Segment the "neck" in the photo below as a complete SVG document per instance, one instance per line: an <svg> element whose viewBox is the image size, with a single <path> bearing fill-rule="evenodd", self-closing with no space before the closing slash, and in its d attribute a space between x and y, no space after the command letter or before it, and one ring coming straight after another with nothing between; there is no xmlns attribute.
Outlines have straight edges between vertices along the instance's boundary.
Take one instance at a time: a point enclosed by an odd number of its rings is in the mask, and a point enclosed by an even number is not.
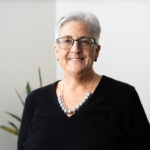
<svg viewBox="0 0 150 150"><path fill-rule="evenodd" d="M89 86L89 82L90 84L96 75L97 74L93 71L89 72L88 72L84 74L80 75L71 75L66 73L65 75L64 73L64 82L65 86L66 86L71 90L77 90L83 88L88 88Z"/></svg>

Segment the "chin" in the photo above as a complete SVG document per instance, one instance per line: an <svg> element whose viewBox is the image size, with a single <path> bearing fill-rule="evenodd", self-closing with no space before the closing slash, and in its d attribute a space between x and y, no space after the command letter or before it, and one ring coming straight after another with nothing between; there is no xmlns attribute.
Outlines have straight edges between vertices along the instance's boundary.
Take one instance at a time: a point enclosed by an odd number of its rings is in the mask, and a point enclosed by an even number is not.
<svg viewBox="0 0 150 150"><path fill-rule="evenodd" d="M79 75L83 73L83 71L69 71L70 73L75 75Z"/></svg>
<svg viewBox="0 0 150 150"><path fill-rule="evenodd" d="M80 69L76 70L78 69L72 70L73 69L69 70L68 69L68 73L74 75L82 75L87 71L84 69Z"/></svg>

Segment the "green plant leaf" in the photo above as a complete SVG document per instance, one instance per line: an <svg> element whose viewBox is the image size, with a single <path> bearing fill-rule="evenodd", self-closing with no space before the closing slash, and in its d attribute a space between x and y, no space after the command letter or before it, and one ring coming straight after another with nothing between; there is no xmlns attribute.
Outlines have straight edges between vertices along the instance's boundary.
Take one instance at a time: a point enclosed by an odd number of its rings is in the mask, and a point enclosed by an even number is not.
<svg viewBox="0 0 150 150"><path fill-rule="evenodd" d="M18 136L19 132L12 128L0 125L0 128L4 130L17 136Z"/></svg>
<svg viewBox="0 0 150 150"><path fill-rule="evenodd" d="M21 122L21 118L14 114L9 112L4 112L6 113L20 122Z"/></svg>
<svg viewBox="0 0 150 150"><path fill-rule="evenodd" d="M29 95L27 94L31 93L32 89L31 91L31 87L29 83L30 82L27 82L26 87L26 94Z"/></svg>
<svg viewBox="0 0 150 150"><path fill-rule="evenodd" d="M42 87L42 82L41 71L39 67L38 71L39 77L40 87Z"/></svg>
<svg viewBox="0 0 150 150"><path fill-rule="evenodd" d="M8 121L8 122L15 130L19 132L19 128L12 122Z"/></svg>
<svg viewBox="0 0 150 150"><path fill-rule="evenodd" d="M15 91L19 99L23 106L24 106L25 103L24 102L21 97L21 96L17 90L15 88Z"/></svg>
<svg viewBox="0 0 150 150"><path fill-rule="evenodd" d="M19 128L12 122L8 121L8 122L10 126L11 127L3 126L5 125L0 125L0 128L4 130L17 136L19 135ZM14 114L9 112L4 112L6 113L20 122L21 122L21 118ZM27 82L26 87L26 94L29 95L27 94L31 93L32 89L31 91L31 87L29 83L30 82ZM42 82L41 71L39 67L38 71L40 86L41 88L42 86ZM22 98L18 91L15 89L17 95L19 99L23 105L23 107L25 103Z"/></svg>

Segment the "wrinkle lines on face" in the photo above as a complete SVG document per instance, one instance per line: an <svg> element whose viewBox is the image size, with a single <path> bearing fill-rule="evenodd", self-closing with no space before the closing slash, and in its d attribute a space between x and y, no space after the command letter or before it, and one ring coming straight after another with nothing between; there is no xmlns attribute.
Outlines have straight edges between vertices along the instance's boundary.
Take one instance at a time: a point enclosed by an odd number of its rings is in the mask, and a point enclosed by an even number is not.
<svg viewBox="0 0 150 150"><path fill-rule="evenodd" d="M85 72L93 71L93 64L96 54L96 46L93 46L89 49L84 49L80 47L77 41L76 40L73 44L72 48L71 48L67 50L62 49L58 46L55 47L56 54L59 60L59 62L64 72L76 74L79 74ZM85 36L87 37L91 37L91 33L88 26L85 24L81 22L78 22L72 21L65 24L64 24L62 28L60 30L60 37L63 37L68 36L73 38L74 39L78 39Z"/></svg>

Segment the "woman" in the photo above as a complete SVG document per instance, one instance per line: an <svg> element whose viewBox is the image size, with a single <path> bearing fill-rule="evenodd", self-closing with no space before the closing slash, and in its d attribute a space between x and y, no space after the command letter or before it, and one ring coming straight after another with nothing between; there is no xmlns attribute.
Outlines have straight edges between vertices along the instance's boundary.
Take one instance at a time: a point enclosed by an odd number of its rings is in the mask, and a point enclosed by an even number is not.
<svg viewBox="0 0 150 150"><path fill-rule="evenodd" d="M126 83L116 80L104 75L100 75L95 72L93 68L93 63L97 60L100 50L99 38L100 34L100 27L98 19L92 13L76 12L67 15L59 20L56 27L56 43L54 47L57 59L64 72L64 79L53 83L42 88L33 91L26 99L18 141L18 150L139 150L144 149L142 150L150 149L150 126L141 103L138 95L134 87Z"/></svg>

